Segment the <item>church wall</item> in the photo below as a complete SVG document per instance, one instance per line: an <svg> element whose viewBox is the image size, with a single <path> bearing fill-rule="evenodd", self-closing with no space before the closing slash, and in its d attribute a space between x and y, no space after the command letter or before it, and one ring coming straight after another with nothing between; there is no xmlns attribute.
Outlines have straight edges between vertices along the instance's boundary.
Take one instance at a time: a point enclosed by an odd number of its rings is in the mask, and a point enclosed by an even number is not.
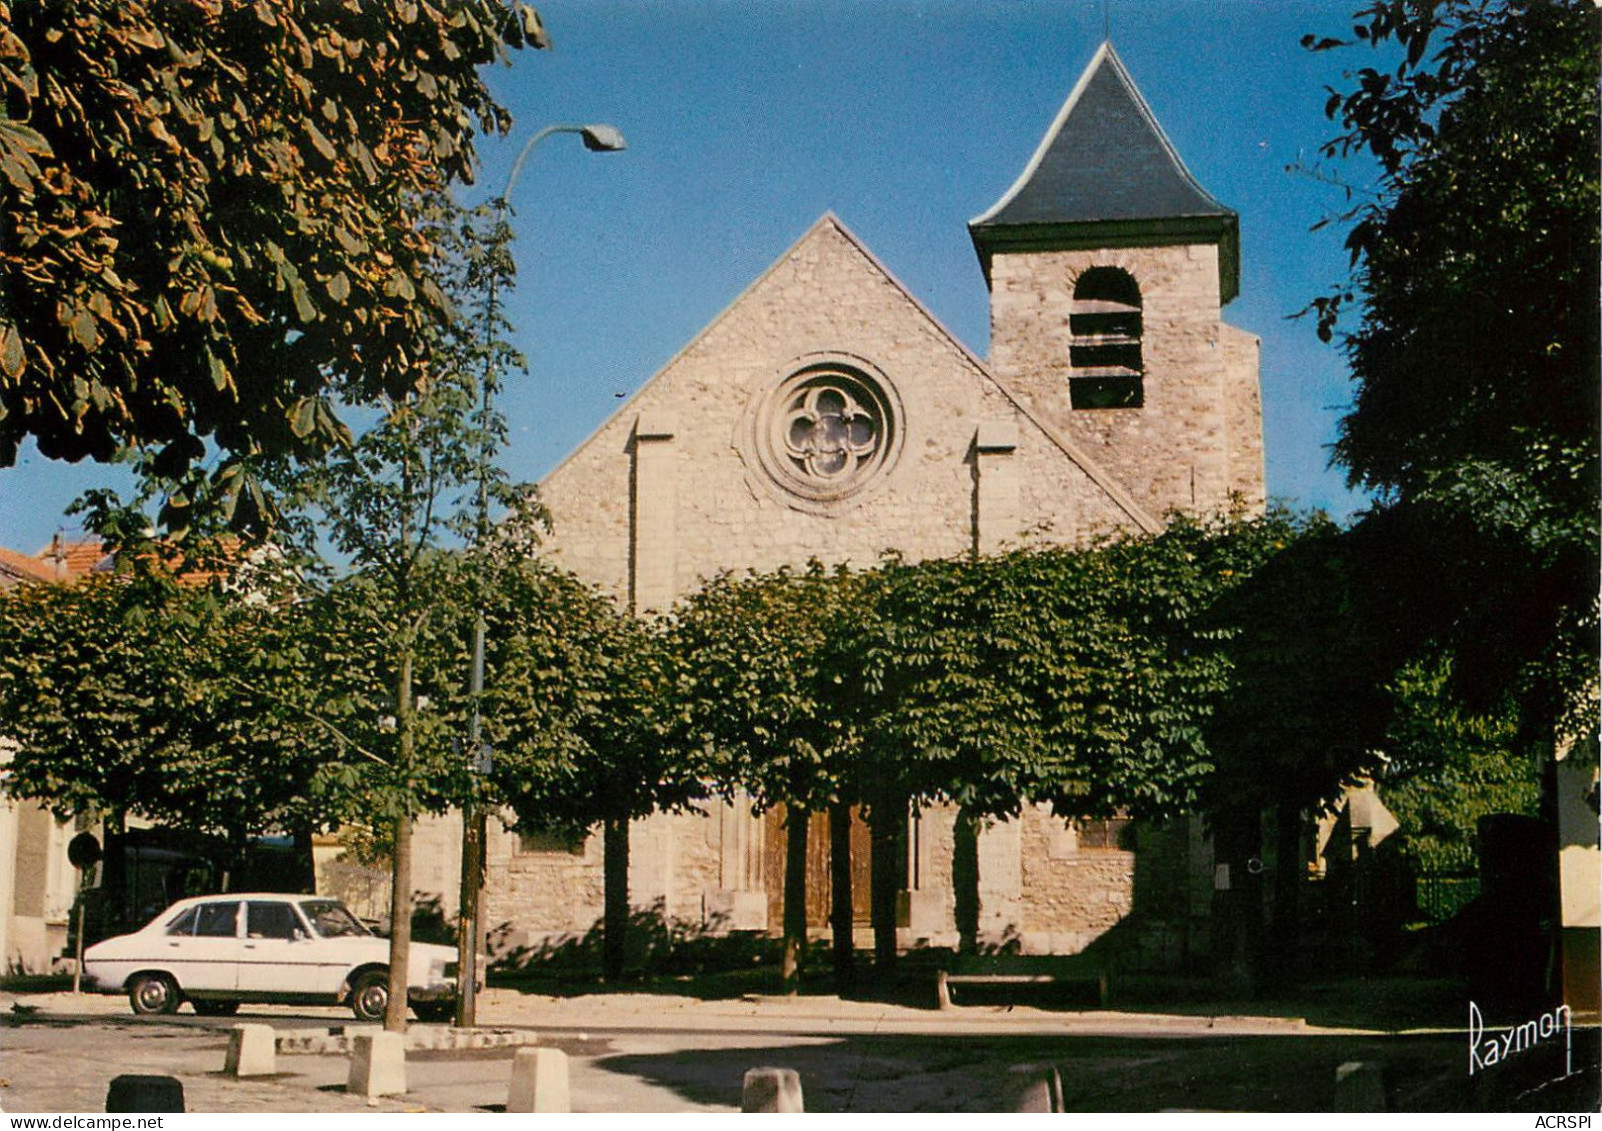
<svg viewBox="0 0 1602 1131"><path fill-rule="evenodd" d="M905 911L898 934L898 944L905 947L955 946L958 938L953 897L953 861L954 829L957 810L950 806L933 806L919 810L910 824L908 883Z"/></svg>
<svg viewBox="0 0 1602 1131"><path fill-rule="evenodd" d="M673 476L672 490L660 494L672 508L673 593L681 597L721 570L766 569L818 560L870 566L891 549L913 559L959 555L973 550L974 440L980 423L999 420L1017 427L1018 532L1041 542L1068 542L1129 523L1126 517L907 299L846 236L827 225L800 245L541 486L553 518L548 557L626 600L629 594L631 460L639 421L671 439L650 441L653 473ZM900 395L905 442L894 468L862 496L828 514L808 513L777 498L748 449L751 405L807 354L842 351L861 357L882 373ZM640 494L657 489L643 480L631 488Z"/></svg>
<svg viewBox="0 0 1602 1131"><path fill-rule="evenodd" d="M1222 322L1220 341L1223 352L1225 405L1229 451L1229 486L1249 513L1260 513L1266 505L1266 477L1260 387L1260 340L1257 336Z"/></svg>
<svg viewBox="0 0 1602 1131"><path fill-rule="evenodd" d="M1038 443L1016 452L1020 483L1019 532L1012 546L1039 546L1080 544L1132 527L1130 517L1093 483L1085 472L1062 456L1056 447Z"/></svg>
<svg viewBox="0 0 1602 1131"><path fill-rule="evenodd" d="M631 827L631 905L659 913L665 921L697 928L718 917L718 904L709 894L722 890L721 824L717 818L707 813L655 814Z"/></svg>
<svg viewBox="0 0 1602 1131"><path fill-rule="evenodd" d="M572 844L561 844L510 834L491 821L486 852L488 881L483 897L481 919L489 931L491 952L496 954L558 943L584 934L602 918L604 893L601 837L586 837Z"/></svg>
<svg viewBox="0 0 1602 1131"><path fill-rule="evenodd" d="M1025 953L1077 953L1118 924L1128 915L1132 905L1136 854L1116 848L1082 848L1075 828L1052 816L1046 807L1027 807L1019 821L1022 846L1023 886L1029 895L1019 933Z"/></svg>
<svg viewBox="0 0 1602 1131"><path fill-rule="evenodd" d="M992 823L980 834L980 933L983 946L1017 945L1024 954L1075 953L1094 947L1112 955L1118 969L1175 969L1193 956L1210 900L1211 858L1188 821L1132 825L1117 849L1082 845L1077 828L1056 817L1043 805L1026 808L1017 821ZM904 947L957 946L952 867L956 809L937 805L920 811L912 844L911 883L898 942Z"/></svg>
<svg viewBox="0 0 1602 1131"><path fill-rule="evenodd" d="M1249 464L1250 435L1259 429L1254 357L1221 321L1217 247L1210 245L998 254L992 260L991 369L1028 399L1034 409L1075 438L1154 515L1177 509L1195 514L1222 509L1232 484L1230 435L1240 436L1242 464ZM1117 266L1131 273L1141 288L1143 320L1144 405L1137 409L1071 409L1069 391L1072 298L1077 276L1092 266Z"/></svg>
<svg viewBox="0 0 1602 1131"><path fill-rule="evenodd" d="M554 526L544 553L641 614L661 611L718 572L802 565L810 559L868 567L890 550L913 560L998 551L1021 545L1073 544L1132 525L1132 519L834 222L826 219L541 484ZM893 390L902 443L894 464L857 496L827 506L799 505L782 491L753 451L755 407L806 358L820 354L858 364ZM1129 900L1129 864L1113 860L1032 861L1041 832L1030 819L989 828L980 836L981 931L993 941L1026 933L1042 948L1077 949L1116 922ZM737 832L726 815L656 815L632 827L631 904L710 929L777 929L773 906L780 880L731 863L751 831ZM582 935L602 917L602 855L598 835L571 851L527 852L512 835L492 833L486 922L514 924L501 949ZM956 943L952 888L952 810L924 813L901 935L907 945ZM1189 291L1153 285L1150 317L1174 326L1198 310L1169 311ZM1211 271L1216 339L1216 261L1195 266L1184 256L1163 260L1190 285ZM1221 366L1206 371L1215 410ZM1215 442L1225 427L1221 418L1209 422ZM1168 473L1189 480L1189 465Z"/></svg>

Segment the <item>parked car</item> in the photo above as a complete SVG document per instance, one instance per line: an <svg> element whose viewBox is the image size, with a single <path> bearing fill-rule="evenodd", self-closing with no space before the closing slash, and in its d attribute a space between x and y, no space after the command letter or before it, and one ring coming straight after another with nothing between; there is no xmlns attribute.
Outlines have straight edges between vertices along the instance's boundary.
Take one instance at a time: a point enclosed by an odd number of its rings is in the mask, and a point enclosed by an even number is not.
<svg viewBox="0 0 1602 1131"><path fill-rule="evenodd" d="M139 931L104 940L84 951L84 977L91 988L106 993L126 992L136 1014L171 1014L187 999L201 1015L224 1016L235 1013L243 1001L300 1004L348 1004L360 1021L382 1020L388 1003L388 941L373 934L337 900L321 896L250 893L192 897L173 904ZM413 942L409 954L408 1003L422 1021L437 1021L449 1018L455 997L457 954L453 947Z"/></svg>

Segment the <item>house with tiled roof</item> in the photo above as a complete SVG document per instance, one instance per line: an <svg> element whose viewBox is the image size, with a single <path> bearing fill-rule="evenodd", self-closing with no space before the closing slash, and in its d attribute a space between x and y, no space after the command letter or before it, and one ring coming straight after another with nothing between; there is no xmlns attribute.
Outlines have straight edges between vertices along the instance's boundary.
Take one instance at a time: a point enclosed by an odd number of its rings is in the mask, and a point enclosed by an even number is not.
<svg viewBox="0 0 1602 1131"><path fill-rule="evenodd" d="M25 583L50 582L56 580L55 564L34 556L23 554L5 547L0 547L0 588Z"/></svg>
<svg viewBox="0 0 1602 1131"><path fill-rule="evenodd" d="M66 942L68 921L76 890L76 874L67 858L66 845L76 830L72 822L58 820L37 802L0 797L0 962L7 971L48 972ZM99 538L69 538L58 533L46 547L31 555L0 546L0 589L21 585L62 583L111 567L111 559ZM8 757L0 740L0 774Z"/></svg>
<svg viewBox="0 0 1602 1131"><path fill-rule="evenodd" d="M112 558L102 541L96 538L69 538L58 533L47 546L31 556L5 547L0 547L0 586L26 582L56 582L69 580L88 573L111 569Z"/></svg>

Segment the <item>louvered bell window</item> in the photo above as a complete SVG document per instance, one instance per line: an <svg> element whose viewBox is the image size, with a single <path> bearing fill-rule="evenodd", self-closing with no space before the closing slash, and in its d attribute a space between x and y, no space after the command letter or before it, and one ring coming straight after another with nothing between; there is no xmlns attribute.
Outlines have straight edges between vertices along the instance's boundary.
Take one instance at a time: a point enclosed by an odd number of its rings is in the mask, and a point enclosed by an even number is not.
<svg viewBox="0 0 1602 1131"><path fill-rule="evenodd" d="M1076 284L1070 318L1070 396L1073 409L1136 408L1143 406L1142 313L1140 289L1131 275L1119 268L1097 267L1083 272Z"/></svg>

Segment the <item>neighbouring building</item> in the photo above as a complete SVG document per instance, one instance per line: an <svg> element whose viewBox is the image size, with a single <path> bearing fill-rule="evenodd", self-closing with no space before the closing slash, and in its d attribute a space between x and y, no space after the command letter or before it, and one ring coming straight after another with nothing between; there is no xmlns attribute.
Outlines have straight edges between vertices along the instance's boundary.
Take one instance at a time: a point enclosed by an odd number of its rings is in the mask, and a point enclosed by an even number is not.
<svg viewBox="0 0 1602 1131"><path fill-rule="evenodd" d="M50 971L62 953L68 937L68 923L76 894L77 874L67 858L67 844L78 829L73 822L57 820L44 806L32 801L15 799L0 791L0 973L40 973ZM71 540L57 537L42 552L29 556L0 546L0 588L29 584L58 584L109 566L109 558L99 540ZM4 777L11 755L0 739L0 780Z"/></svg>

